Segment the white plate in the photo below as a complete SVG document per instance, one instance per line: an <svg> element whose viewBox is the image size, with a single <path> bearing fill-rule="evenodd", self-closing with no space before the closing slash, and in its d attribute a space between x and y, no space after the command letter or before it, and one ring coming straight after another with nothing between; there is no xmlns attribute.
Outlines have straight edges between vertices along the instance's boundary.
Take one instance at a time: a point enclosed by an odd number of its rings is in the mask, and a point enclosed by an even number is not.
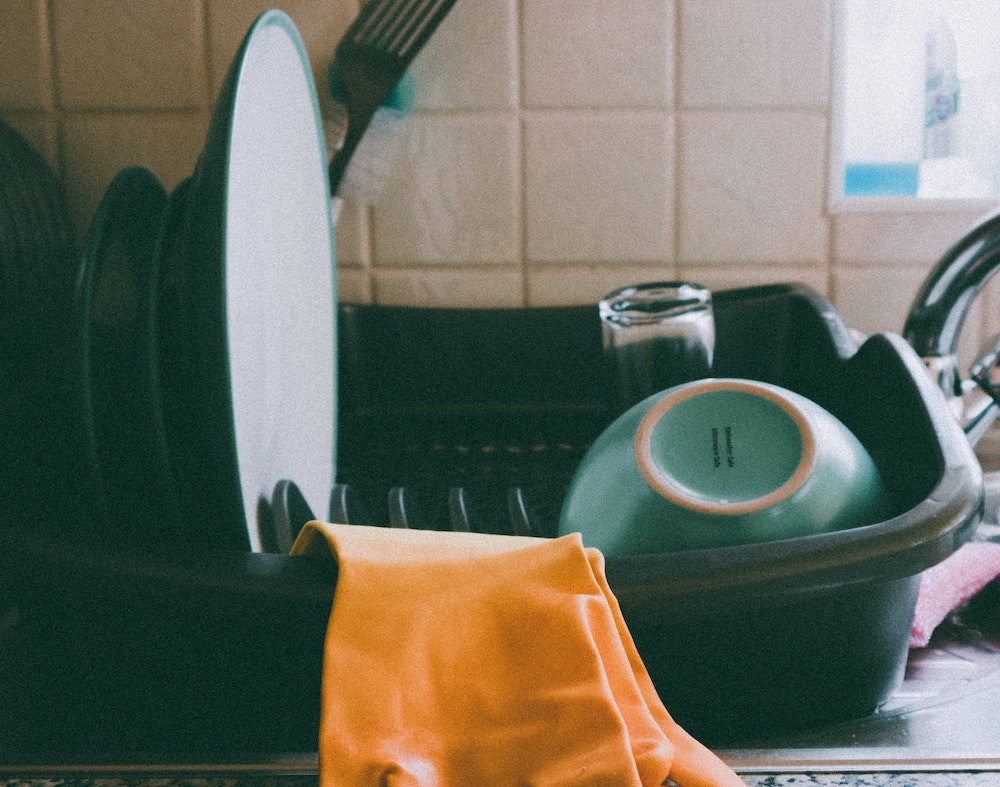
<svg viewBox="0 0 1000 787"><path fill-rule="evenodd" d="M188 394L179 425L192 450L180 468L190 513L213 533L208 545L247 546L261 552L261 529L267 527L267 504L278 480L294 480L312 509L324 511L335 476L335 258L324 140L312 74L302 41L290 18L279 10L261 14L249 31L224 83L195 177L186 232L183 313L194 355L191 378L183 382Z"/></svg>

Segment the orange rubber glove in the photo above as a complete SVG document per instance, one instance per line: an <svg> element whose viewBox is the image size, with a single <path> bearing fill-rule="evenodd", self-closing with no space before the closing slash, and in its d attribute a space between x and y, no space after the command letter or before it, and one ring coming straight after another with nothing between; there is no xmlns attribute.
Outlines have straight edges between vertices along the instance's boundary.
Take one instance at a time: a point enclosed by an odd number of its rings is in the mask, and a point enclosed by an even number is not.
<svg viewBox="0 0 1000 787"><path fill-rule="evenodd" d="M335 598L325 641L319 750L322 787L368 786L417 787L595 785L661 785L668 777L684 787L744 785L735 772L673 722L654 690L604 576L603 555L583 546L578 534L550 539L335 525L313 522L304 527L291 554L336 554L339 570Z"/></svg>

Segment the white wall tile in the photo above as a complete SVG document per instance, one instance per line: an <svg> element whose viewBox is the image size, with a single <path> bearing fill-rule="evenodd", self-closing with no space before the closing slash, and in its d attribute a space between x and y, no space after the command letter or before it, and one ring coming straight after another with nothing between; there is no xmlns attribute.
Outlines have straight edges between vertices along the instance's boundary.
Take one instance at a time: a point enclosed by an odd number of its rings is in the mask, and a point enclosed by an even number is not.
<svg viewBox="0 0 1000 787"><path fill-rule="evenodd" d="M367 270L338 267L337 274L337 289L338 301L344 303L371 303L373 299L371 278Z"/></svg>
<svg viewBox="0 0 1000 787"><path fill-rule="evenodd" d="M334 232L338 265L355 267L369 265L371 244L370 235L369 210L366 206L359 206L346 201L336 218Z"/></svg>
<svg viewBox="0 0 1000 787"><path fill-rule="evenodd" d="M627 3L598 0L525 0L522 4L522 34L525 104L532 107L663 107L673 100L673 3L668 0L631 0Z"/></svg>
<svg viewBox="0 0 1000 787"><path fill-rule="evenodd" d="M838 271L834 274L832 302L848 324L869 334L887 331L900 333L917 290L924 277L924 271L912 266L883 266L852 269L848 271Z"/></svg>
<svg viewBox="0 0 1000 787"><path fill-rule="evenodd" d="M995 276L987 285L979 298L982 303L979 324L979 334L977 338L977 348L985 342L1000 333L1000 276Z"/></svg>
<svg viewBox="0 0 1000 787"><path fill-rule="evenodd" d="M201 3L196 0L137 0L124 4L110 0L90 0L84 3L71 0L56 0L52 3L56 72L59 104L65 108L106 109L150 108L167 109L201 108L205 105L207 88L204 53L204 23Z"/></svg>
<svg viewBox="0 0 1000 787"><path fill-rule="evenodd" d="M875 213L846 213L835 216L833 223L833 259L836 264L855 265L889 264L909 264L929 267L940 257L952 242L962 236L978 217L977 213L956 212L936 213L926 211L918 213L879 212Z"/></svg>
<svg viewBox="0 0 1000 787"><path fill-rule="evenodd" d="M829 95L831 6L828 0L682 0L680 17L680 94L684 107L720 107L827 108Z"/></svg>
<svg viewBox="0 0 1000 787"><path fill-rule="evenodd" d="M392 171L374 208L374 265L446 263L475 265L519 262L520 253L520 217L518 136L516 122L502 115L485 114L463 115L424 115L412 114Z"/></svg>
<svg viewBox="0 0 1000 787"><path fill-rule="evenodd" d="M555 265L528 267L528 305L537 306L595 303L612 290L629 285L660 280L681 280L694 282L714 290L748 287L780 283L801 283L811 287L822 295L829 297L828 273L825 269L813 267L737 266L696 266L688 268L665 265L629 265L588 267Z"/></svg>
<svg viewBox="0 0 1000 787"><path fill-rule="evenodd" d="M359 6L358 0L231 0L206 0L206 25L209 42L209 92L212 102L217 95L234 57L250 26L259 14L273 7L279 7L289 15L302 37L311 63L321 108L328 112L330 103L327 87L327 72L337 44L357 14Z"/></svg>
<svg viewBox="0 0 1000 787"><path fill-rule="evenodd" d="M595 267L546 265L529 267L527 277L527 306L548 306L586 304L595 304L613 290L635 284L676 278L673 266L665 264L644 266L634 265L599 266Z"/></svg>
<svg viewBox="0 0 1000 787"><path fill-rule="evenodd" d="M63 124L62 141L67 191L74 196L71 206L78 234L85 232L103 193L117 172L127 166L135 165L149 168L170 191L179 181L193 174L207 131L208 119L202 115L144 114L87 114L70 116Z"/></svg>
<svg viewBox="0 0 1000 787"><path fill-rule="evenodd" d="M908 314L925 275L925 271L917 266L882 266L838 271L835 275L833 303L849 324L869 334L884 332L901 334ZM991 314L991 307L995 308L997 286L1000 280L992 283L985 293L973 302L959 336L958 352L961 374L966 377L971 365L977 358L982 343L995 332L994 328L997 324L995 313Z"/></svg>
<svg viewBox="0 0 1000 787"><path fill-rule="evenodd" d="M826 120L818 113L711 112L682 112L679 121L679 261L681 265L713 263L821 263L826 259L828 230L824 210Z"/></svg>
<svg viewBox="0 0 1000 787"><path fill-rule="evenodd" d="M717 288L801 280L833 298L861 327L898 329L917 286L944 250L978 217L967 209L831 214L826 206L833 0L494 0L459 3L414 63L418 101L390 177L374 210L347 205L336 230L343 297L490 306L590 302L617 285L656 278L691 278ZM0 32L0 116L27 137L65 180L78 230L85 230L106 184L122 166L147 165L170 186L193 170L218 87L237 47L257 14L274 4L290 13L306 42L322 107L329 111L325 74L337 42L357 13L362 0L78 0L0 0L6 25ZM1000 329L1000 276L973 309L965 345Z"/></svg>
<svg viewBox="0 0 1000 787"><path fill-rule="evenodd" d="M416 87L416 106L425 109L514 109L517 104L517 23L514 0L492 0L488 2L457 2L410 68Z"/></svg>
<svg viewBox="0 0 1000 787"><path fill-rule="evenodd" d="M4 117L3 121L22 137L45 161L57 179L62 176L58 142L59 132L57 122L52 118L45 115L32 114L14 114Z"/></svg>
<svg viewBox="0 0 1000 787"><path fill-rule="evenodd" d="M4 22L0 29L0 73L3 77L0 81L0 106L7 108L51 108L53 99L52 92L51 64L47 3L42 0L5 0L2 10Z"/></svg>
<svg viewBox="0 0 1000 787"><path fill-rule="evenodd" d="M525 118L525 207L527 259L532 262L654 262L671 260L673 252L673 158L672 154L673 128L671 116L659 113L581 113L552 111L532 113Z"/></svg>
<svg viewBox="0 0 1000 787"><path fill-rule="evenodd" d="M712 290L718 290L742 287L748 287L780 283L800 283L809 286L824 296L829 297L828 271L821 267L801 267L733 265L731 266L704 266L680 267L678 278L700 284Z"/></svg>
<svg viewBox="0 0 1000 787"><path fill-rule="evenodd" d="M378 303L407 306L479 308L514 307L523 305L523 279L519 270L474 270L450 269L425 271L411 270L376 270L374 276L375 298Z"/></svg>

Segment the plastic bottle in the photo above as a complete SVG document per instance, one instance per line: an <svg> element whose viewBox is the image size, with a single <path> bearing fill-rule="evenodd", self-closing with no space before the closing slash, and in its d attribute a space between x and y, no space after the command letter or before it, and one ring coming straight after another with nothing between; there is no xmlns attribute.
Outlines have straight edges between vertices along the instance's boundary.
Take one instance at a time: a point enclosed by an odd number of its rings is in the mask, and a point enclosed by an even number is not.
<svg viewBox="0 0 1000 787"><path fill-rule="evenodd" d="M924 115L925 30L922 13L914 13L913 3L897 0L891 4L880 30L867 31L863 39L849 44L845 117L845 196L914 196L918 191Z"/></svg>
<svg viewBox="0 0 1000 787"><path fill-rule="evenodd" d="M966 123L964 101L961 97L956 39L947 21L940 15L928 16L926 32L926 49L923 147L918 196L932 198L983 198L991 196L992 187L970 155L973 151L963 133L962 123Z"/></svg>
<svg viewBox="0 0 1000 787"><path fill-rule="evenodd" d="M929 18L926 36L926 48L923 147L923 159L948 157L956 154L956 128L960 93L957 66L957 50L954 35L946 20L940 16Z"/></svg>

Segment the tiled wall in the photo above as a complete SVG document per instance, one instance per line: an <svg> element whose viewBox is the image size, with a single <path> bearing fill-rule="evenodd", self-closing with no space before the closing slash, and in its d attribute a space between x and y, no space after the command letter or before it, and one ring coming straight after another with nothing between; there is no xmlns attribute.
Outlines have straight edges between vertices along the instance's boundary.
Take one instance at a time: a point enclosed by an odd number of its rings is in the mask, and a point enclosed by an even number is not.
<svg viewBox="0 0 1000 787"><path fill-rule="evenodd" d="M461 0L416 63L417 107L407 124L393 173L373 210L348 204L336 228L341 298L419 304L532 305L592 301L615 286L642 280L685 277L716 287L789 280L802 280L828 295L848 319L865 331L899 330L909 302L932 262L979 214L979 210L831 214L826 201L831 95L833 0ZM287 10L302 32L322 89L334 46L358 8L355 0L0 0L0 114L41 149L67 185L82 234L110 177L128 163L149 166L169 188L194 169L215 95L243 33L259 11L273 3ZM995 329L995 298L976 314L984 333Z"/></svg>

